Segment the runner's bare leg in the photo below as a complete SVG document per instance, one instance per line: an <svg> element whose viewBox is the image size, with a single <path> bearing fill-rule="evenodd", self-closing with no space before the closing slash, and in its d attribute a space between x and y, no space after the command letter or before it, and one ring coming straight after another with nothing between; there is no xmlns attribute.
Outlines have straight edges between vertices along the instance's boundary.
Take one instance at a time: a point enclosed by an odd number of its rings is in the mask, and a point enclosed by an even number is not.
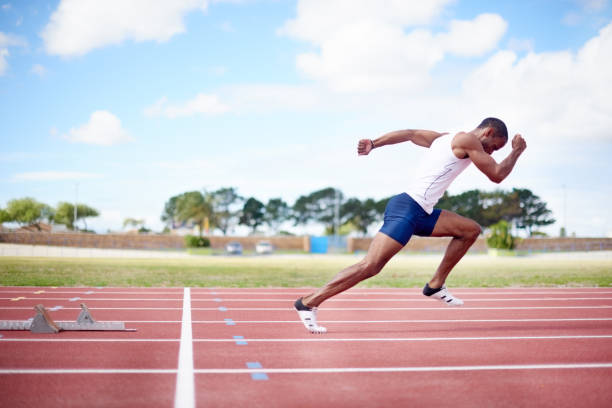
<svg viewBox="0 0 612 408"><path fill-rule="evenodd" d="M444 256L437 270L429 283L430 288L440 288L445 282L447 277L453 268L466 253L476 240L481 232L481 228L475 221L459 215L450 211L442 210L431 236L434 237L443 237L452 236L453 238L447 248Z"/></svg>
<svg viewBox="0 0 612 408"><path fill-rule="evenodd" d="M403 245L383 233L379 232L374 238L364 259L356 264L348 267L340 272L329 282L325 286L302 298L303 304L308 307L318 307L321 303L329 298L350 288L362 281L378 274L389 260L398 252L402 249Z"/></svg>

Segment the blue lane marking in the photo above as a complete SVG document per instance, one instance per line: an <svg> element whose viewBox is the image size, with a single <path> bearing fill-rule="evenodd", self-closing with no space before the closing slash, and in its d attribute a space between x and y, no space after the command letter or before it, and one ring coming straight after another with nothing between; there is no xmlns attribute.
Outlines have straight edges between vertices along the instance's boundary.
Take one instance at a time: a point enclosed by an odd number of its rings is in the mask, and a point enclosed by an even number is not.
<svg viewBox="0 0 612 408"><path fill-rule="evenodd" d="M217 302L221 302L223 300L219 298L214 298L213 301Z"/></svg>
<svg viewBox="0 0 612 408"><path fill-rule="evenodd" d="M51 311L56 311L64 308L62 307L64 306L55 306L49 309Z"/></svg>
<svg viewBox="0 0 612 408"><path fill-rule="evenodd" d="M251 373L252 380L267 380L269 379L266 373L262 372L253 372L255 373ZM253 369L262 368L262 365L258 362L247 362L246 364L248 369Z"/></svg>
<svg viewBox="0 0 612 408"><path fill-rule="evenodd" d="M236 343L236 345L246 345L248 344L246 340L245 341L243 336L233 336L234 339Z"/></svg>
<svg viewBox="0 0 612 408"><path fill-rule="evenodd" d="M221 306L217 309L220 311L224 312L228 310L226 307L222 306Z"/></svg>
<svg viewBox="0 0 612 408"><path fill-rule="evenodd" d="M73 302L77 300L78 300L82 299L79 297L75 297L68 300L72 302Z"/></svg>
<svg viewBox="0 0 612 408"><path fill-rule="evenodd" d="M237 324L232 320L234 319L226 318L224 320L227 326L228 325L233 325Z"/></svg>

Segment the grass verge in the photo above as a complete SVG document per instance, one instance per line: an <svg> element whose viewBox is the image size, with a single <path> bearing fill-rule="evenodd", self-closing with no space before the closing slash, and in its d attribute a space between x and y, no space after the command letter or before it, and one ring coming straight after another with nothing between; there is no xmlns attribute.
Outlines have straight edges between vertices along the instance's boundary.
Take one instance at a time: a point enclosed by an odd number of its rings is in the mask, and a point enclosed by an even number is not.
<svg viewBox="0 0 612 408"><path fill-rule="evenodd" d="M319 287L330 279L341 269L358 261L362 257L356 256L238 257L216 257L212 256L193 259L150 259L38 258L6 257L0 258L0 283L6 286L126 286L159 287ZM556 286L612 286L612 260L602 259L548 260L533 258L499 258L483 256L468 256L460 262L450 276L448 282L449 286L460 287ZM420 287L430 279L442 256L398 256L392 260L379 275L361 283L361 287Z"/></svg>

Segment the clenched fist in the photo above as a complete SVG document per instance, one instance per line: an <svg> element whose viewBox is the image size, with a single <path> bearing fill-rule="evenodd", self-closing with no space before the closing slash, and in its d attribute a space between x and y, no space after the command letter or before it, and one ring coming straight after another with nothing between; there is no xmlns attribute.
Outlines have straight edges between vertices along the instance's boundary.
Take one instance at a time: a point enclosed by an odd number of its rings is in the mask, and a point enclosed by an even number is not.
<svg viewBox="0 0 612 408"><path fill-rule="evenodd" d="M521 153L525 150L527 146L525 141L521 135L520 134L516 134L513 139L512 142L512 149L520 151Z"/></svg>
<svg viewBox="0 0 612 408"><path fill-rule="evenodd" d="M360 139L358 143L358 155L368 155L371 150L373 149L373 145L372 140L368 139Z"/></svg>

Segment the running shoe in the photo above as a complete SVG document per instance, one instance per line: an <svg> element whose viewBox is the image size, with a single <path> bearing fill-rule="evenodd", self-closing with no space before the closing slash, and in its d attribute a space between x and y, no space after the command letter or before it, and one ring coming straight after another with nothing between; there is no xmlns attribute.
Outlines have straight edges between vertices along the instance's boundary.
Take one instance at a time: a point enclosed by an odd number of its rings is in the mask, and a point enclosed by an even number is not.
<svg viewBox="0 0 612 408"><path fill-rule="evenodd" d="M437 299L442 302L449 306L461 306L465 303L462 300L456 297L449 292L444 284L439 291L429 296L429 297Z"/></svg>
<svg viewBox="0 0 612 408"><path fill-rule="evenodd" d="M315 307L310 308L304 305L303 305L301 297L293 304L302 322L308 331L314 334L320 334L328 332L326 328L317 324L317 313L318 309Z"/></svg>

